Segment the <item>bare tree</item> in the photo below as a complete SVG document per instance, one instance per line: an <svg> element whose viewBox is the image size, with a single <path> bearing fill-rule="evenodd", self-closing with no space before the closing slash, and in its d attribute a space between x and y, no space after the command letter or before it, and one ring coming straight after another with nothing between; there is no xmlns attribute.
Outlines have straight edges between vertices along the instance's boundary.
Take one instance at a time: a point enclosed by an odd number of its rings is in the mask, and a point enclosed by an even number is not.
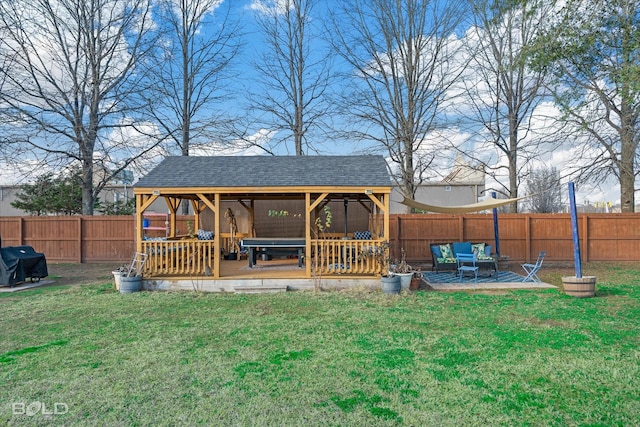
<svg viewBox="0 0 640 427"><path fill-rule="evenodd" d="M251 109L262 114L256 120L259 124L275 132L273 145L284 144L293 139L295 155L304 155L310 150L316 149L309 141L308 134L325 129L324 120L329 116L330 106L325 96L330 81L331 59L328 54L329 50L323 47L321 29L315 24L321 19L316 14L319 2L315 0L283 0L272 3L260 1L253 3L265 46L253 65L258 74L258 92L250 91Z"/></svg>
<svg viewBox="0 0 640 427"><path fill-rule="evenodd" d="M527 200L527 204L529 204L531 212L538 213L555 213L563 211L562 194L562 189L560 179L560 175L558 171L555 167L547 167L533 170L529 174L526 182L530 196Z"/></svg>
<svg viewBox="0 0 640 427"><path fill-rule="evenodd" d="M563 111L565 121L573 127L576 144L574 161L571 167L579 174L577 180L601 182L612 176L620 183L621 207L622 212L633 212L635 208L635 181L640 171L637 166L640 138L640 88L638 84L640 72L638 53L640 46L640 5L637 0L571 0L556 3L563 6L550 29L538 39L533 49L536 54L533 63L540 68L549 70L556 78L549 84L557 103Z"/></svg>
<svg viewBox="0 0 640 427"><path fill-rule="evenodd" d="M51 168L73 162L79 163L82 171L82 213L89 215L93 214L94 201L102 187L113 177L142 154L148 152L157 141L146 140L143 144L132 146L129 140L114 141L109 138L114 131L133 127L141 123L134 118L141 101L139 90L144 87L143 61L152 44L151 2L147 0L3 0L0 4L0 25L4 31L0 42L0 79L4 84L0 97L3 131L10 135L14 158L28 158L41 160L36 171L42 171L45 165ZM93 173L96 164L101 173Z"/></svg>
<svg viewBox="0 0 640 427"><path fill-rule="evenodd" d="M441 115L450 88L465 67L453 59L460 48L459 40L453 35L463 16L463 3L454 0L442 4L437 1L419 0L396 1L392 0L348 0L341 3L341 9L333 18L334 48L349 66L344 76L345 88L342 104L343 112L352 127L352 136L360 140L373 142L377 150L389 156L391 173L405 197L413 198L417 187L423 180L436 152L429 140L429 134L442 128L445 123Z"/></svg>
<svg viewBox="0 0 640 427"><path fill-rule="evenodd" d="M482 141L472 153L466 153L485 166L485 170L502 186L502 193L510 198L518 198L518 190L530 167L530 161L549 151L553 135L549 127L538 130L543 132L536 133L534 122L544 119L534 111L548 97L544 86L545 74L543 70L532 70L527 63L526 48L540 32L540 26L551 11L544 0L518 0L507 2L499 0L470 0L473 12L473 25L466 35L467 47L471 61L464 80L465 105L468 109L465 115L470 122L479 126L480 130L476 136ZM507 160L502 162L493 156L487 157L486 153L496 153ZM509 179L505 185L499 177L504 176L505 168ZM511 204L511 212L517 212L517 201Z"/></svg>
<svg viewBox="0 0 640 427"><path fill-rule="evenodd" d="M224 119L224 114L217 105L223 99L228 99L229 95L225 89L225 83L231 76L231 65L240 48L240 25L230 16L230 9L222 9L223 0L161 0L161 22L164 27L161 52L157 57L158 62L154 68L153 88L158 95L149 98L149 106L153 116L164 134L168 135L170 141L174 142L181 155L188 156L192 147L198 144L211 142L212 134Z"/></svg>

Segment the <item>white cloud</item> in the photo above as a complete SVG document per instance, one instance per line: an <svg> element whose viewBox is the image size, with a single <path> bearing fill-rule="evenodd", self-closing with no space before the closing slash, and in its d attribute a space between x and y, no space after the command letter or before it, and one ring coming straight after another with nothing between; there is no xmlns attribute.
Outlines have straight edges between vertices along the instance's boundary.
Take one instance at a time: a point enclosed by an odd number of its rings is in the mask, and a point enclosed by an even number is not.
<svg viewBox="0 0 640 427"><path fill-rule="evenodd" d="M35 158L29 158L31 159L18 160L14 161L10 164L4 161L0 161L0 185L20 185L33 182L37 176L55 171L45 163ZM37 170L37 174L33 173Z"/></svg>
<svg viewBox="0 0 640 427"><path fill-rule="evenodd" d="M292 0L252 0L248 8L255 11L268 16L276 16L284 14L287 10L291 10L294 6Z"/></svg>
<svg viewBox="0 0 640 427"><path fill-rule="evenodd" d="M176 16L181 16L182 13L181 10L183 4L187 4L186 5L190 12L190 16L201 16L205 15L209 13L214 13L217 8L221 6L224 2L224 0L200 0L188 2L186 3L182 0L170 0L171 7L173 12Z"/></svg>

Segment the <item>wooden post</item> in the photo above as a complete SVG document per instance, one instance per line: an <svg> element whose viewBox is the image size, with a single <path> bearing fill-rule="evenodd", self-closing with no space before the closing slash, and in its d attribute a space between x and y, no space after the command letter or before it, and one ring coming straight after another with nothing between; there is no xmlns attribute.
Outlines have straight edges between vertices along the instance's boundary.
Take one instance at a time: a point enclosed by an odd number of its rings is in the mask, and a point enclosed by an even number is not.
<svg viewBox="0 0 640 427"><path fill-rule="evenodd" d="M588 253L589 245L589 232L588 234L589 226L588 228L589 223L588 218L589 220L589 216L587 213L583 213L582 218L583 222L582 233L583 249L582 253L585 261L589 262L589 251Z"/></svg>
<svg viewBox="0 0 640 427"><path fill-rule="evenodd" d="M78 251L76 260L78 263L82 263L82 252L83 248L82 229L82 217L78 217L76 221L77 223L77 234L78 238L77 243L77 249Z"/></svg>
<svg viewBox="0 0 640 427"><path fill-rule="evenodd" d="M219 192L214 193L214 203L215 207L214 214L214 250L215 252L213 258L214 262L213 271L213 278L219 278L221 274L220 268L221 264L220 260L221 256L221 246L222 240L220 235L221 231L221 227L220 223L221 217L221 197Z"/></svg>
<svg viewBox="0 0 640 427"><path fill-rule="evenodd" d="M142 244L143 232L142 228L143 200L143 195L136 195L136 212L134 216L134 224L136 247L136 252L142 252Z"/></svg>
<svg viewBox="0 0 640 427"><path fill-rule="evenodd" d="M17 245L21 246L24 245L24 219L22 216L19 220L18 228L19 230L19 234L18 238L19 244Z"/></svg>
<svg viewBox="0 0 640 427"><path fill-rule="evenodd" d="M531 217L528 213L524 216L525 226L525 239L526 244L525 251L525 258L527 262L531 262Z"/></svg>
<svg viewBox="0 0 640 427"><path fill-rule="evenodd" d="M394 247L394 254L400 254L401 250L404 246L402 238L402 234L401 217L397 215L396 220L396 239Z"/></svg>
<svg viewBox="0 0 640 427"><path fill-rule="evenodd" d="M312 251L311 246L311 229L315 224L315 222L312 222L311 211L311 196L309 192L305 192L305 237L306 241L305 254L305 278L312 278L311 269L311 255ZM318 263L317 259L313 261ZM316 259L318 255L316 254Z"/></svg>

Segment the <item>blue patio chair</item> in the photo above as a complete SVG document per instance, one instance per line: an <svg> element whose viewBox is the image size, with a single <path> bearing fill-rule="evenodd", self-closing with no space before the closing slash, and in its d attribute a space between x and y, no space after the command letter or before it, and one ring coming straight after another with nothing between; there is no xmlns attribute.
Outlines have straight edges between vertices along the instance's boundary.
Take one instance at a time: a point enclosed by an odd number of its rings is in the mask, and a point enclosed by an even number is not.
<svg viewBox="0 0 640 427"><path fill-rule="evenodd" d="M524 270L527 276L523 279L523 283L524 282L530 281L539 283L542 280L538 277L537 273L540 269L543 263L544 258L546 254L546 251L541 251L539 254L537 259L535 263L526 263L521 265Z"/></svg>
<svg viewBox="0 0 640 427"><path fill-rule="evenodd" d="M458 253L456 256L457 268L459 275L459 280L462 281L463 275L466 272L470 272L474 274L474 282L477 283L478 272L479 268L476 264L477 260L477 254L473 253L468 254Z"/></svg>

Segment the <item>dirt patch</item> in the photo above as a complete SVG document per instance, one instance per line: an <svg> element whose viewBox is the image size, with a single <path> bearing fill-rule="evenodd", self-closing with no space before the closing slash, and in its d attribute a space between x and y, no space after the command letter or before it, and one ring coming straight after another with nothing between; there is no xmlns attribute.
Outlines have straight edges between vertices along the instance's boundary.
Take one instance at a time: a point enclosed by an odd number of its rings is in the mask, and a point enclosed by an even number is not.
<svg viewBox="0 0 640 427"><path fill-rule="evenodd" d="M92 284L103 284L113 282L113 278L112 271L117 267L110 263L49 263L47 265L49 274L48 279L54 280L56 285L69 285Z"/></svg>

